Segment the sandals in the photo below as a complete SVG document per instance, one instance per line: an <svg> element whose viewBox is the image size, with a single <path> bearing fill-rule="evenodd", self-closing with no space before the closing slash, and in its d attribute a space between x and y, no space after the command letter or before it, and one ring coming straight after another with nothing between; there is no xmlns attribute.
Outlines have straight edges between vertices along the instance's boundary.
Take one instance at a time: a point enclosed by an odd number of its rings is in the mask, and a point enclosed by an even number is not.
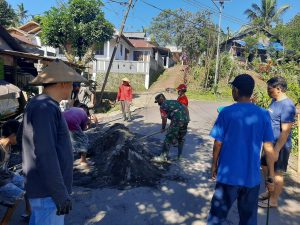
<svg viewBox="0 0 300 225"><path fill-rule="evenodd" d="M258 198L260 201L267 200L269 196L269 193L268 192L264 192L260 194Z"/></svg>
<svg viewBox="0 0 300 225"><path fill-rule="evenodd" d="M264 201L259 201L258 204L259 207L264 208L268 208L268 200L262 200ZM269 205L269 208L276 208L279 206L275 205L271 205L271 202Z"/></svg>

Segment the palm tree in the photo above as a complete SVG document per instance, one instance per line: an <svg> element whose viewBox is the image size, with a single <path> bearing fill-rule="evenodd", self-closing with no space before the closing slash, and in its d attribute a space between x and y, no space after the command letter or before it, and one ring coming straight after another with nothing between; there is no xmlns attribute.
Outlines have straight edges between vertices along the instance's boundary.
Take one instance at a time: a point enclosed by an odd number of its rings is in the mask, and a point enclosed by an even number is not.
<svg viewBox="0 0 300 225"><path fill-rule="evenodd" d="M257 4L252 4L251 8L248 9L244 12L250 20L251 22L250 26L253 25L257 27L263 28L267 30L271 28L274 23L278 23L279 22L281 17L290 7L290 5L285 5L278 7L277 6L277 0L261 0L261 7Z"/></svg>
<svg viewBox="0 0 300 225"><path fill-rule="evenodd" d="M18 4L17 7L18 7L17 10L18 22L19 24L23 24L25 19L29 18L28 17L28 10L25 10L24 4L22 3L20 4Z"/></svg>

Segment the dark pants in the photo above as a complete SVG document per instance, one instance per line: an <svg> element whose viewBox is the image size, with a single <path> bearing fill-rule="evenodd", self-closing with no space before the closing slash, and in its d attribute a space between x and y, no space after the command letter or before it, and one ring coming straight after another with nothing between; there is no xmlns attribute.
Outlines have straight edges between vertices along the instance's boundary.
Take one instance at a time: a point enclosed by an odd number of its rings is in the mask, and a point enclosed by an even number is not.
<svg viewBox="0 0 300 225"><path fill-rule="evenodd" d="M255 186L250 188L241 186L225 185L227 184L217 183L215 188L215 192L212 199L210 213L209 213L207 225L222 225L226 220L229 211L231 207L235 200L237 200L237 203L240 221L239 224L242 225L257 225L258 198L260 185Z"/></svg>
<svg viewBox="0 0 300 225"><path fill-rule="evenodd" d="M171 143L172 144L178 144L178 157L180 157L182 153L184 142L185 139L184 138L187 133L187 129L188 123L181 123L183 122L175 123L171 122L170 127L169 127L165 138L164 143L162 154L165 156L163 157L168 157L169 152Z"/></svg>

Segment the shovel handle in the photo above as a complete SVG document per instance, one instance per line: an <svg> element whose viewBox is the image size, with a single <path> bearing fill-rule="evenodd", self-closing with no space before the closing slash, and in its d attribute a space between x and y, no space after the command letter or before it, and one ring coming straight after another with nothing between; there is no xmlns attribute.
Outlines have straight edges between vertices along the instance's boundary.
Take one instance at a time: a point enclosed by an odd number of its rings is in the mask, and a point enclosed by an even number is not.
<svg viewBox="0 0 300 225"><path fill-rule="evenodd" d="M161 131L158 131L153 133L140 138L137 140L141 140L151 136L153 136L157 134L161 133Z"/></svg>

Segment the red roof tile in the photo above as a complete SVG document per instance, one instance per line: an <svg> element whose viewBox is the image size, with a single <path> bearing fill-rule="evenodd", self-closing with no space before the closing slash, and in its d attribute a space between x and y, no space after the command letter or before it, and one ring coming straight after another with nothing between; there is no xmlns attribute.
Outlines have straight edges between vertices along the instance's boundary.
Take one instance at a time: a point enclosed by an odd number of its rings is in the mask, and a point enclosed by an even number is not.
<svg viewBox="0 0 300 225"><path fill-rule="evenodd" d="M148 42L149 41L134 39L129 39L129 40L134 47L137 48L156 48L156 46Z"/></svg>

